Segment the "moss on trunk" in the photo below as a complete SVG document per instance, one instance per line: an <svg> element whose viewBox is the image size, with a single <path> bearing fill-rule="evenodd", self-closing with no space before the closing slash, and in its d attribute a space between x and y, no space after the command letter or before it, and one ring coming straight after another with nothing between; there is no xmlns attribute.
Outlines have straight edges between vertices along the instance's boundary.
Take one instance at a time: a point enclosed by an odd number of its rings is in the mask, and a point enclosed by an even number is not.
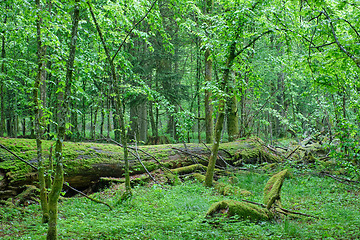
<svg viewBox="0 0 360 240"><path fill-rule="evenodd" d="M281 201L280 197L281 189L282 186L286 176L288 176L288 170L286 169L272 176L268 181L264 189L264 196L263 201L266 206L267 209L270 209L274 203L275 203L280 206L281 206L280 201Z"/></svg>
<svg viewBox="0 0 360 240"><path fill-rule="evenodd" d="M62 154L64 163L65 180L72 186L78 188L86 188L95 182L100 181L100 177L114 177L119 178L124 177L124 172L123 149L114 144L94 143L85 143L63 142L63 150ZM4 150L0 148L0 191L3 191L16 188L20 188L25 185L34 185L37 179L37 174L31 167L20 161ZM172 148L176 148L186 151L181 144L168 144L166 145L139 146L140 149L155 157L159 161L167 168L173 169L195 164L189 155ZM228 143L222 143L219 147L219 153L229 164L240 166L242 163L236 153L244 151L247 149L263 149L267 147L261 145L255 137L251 139L244 140ZM37 164L36 142L32 139L22 139L0 138L0 143L8 148L22 158L35 165ZM187 144L188 151L193 153L202 157L204 159L197 159L200 165L207 165L207 159L210 153L208 149L200 144ZM160 165L151 157L138 150L141 159L148 170L152 171L160 168ZM129 168L132 175L144 173L145 171L139 162L131 155L129 155ZM53 141L42 140L44 156L46 166ZM262 159L270 159L273 155L263 150L258 150L258 152L263 152ZM215 164L225 166L224 162L218 159ZM14 196L11 195L3 196L2 199ZM20 194L17 190L16 194Z"/></svg>
<svg viewBox="0 0 360 240"><path fill-rule="evenodd" d="M211 205L206 215L208 217L212 217L216 215L224 215L227 217L235 216L235 215L241 219L255 221L265 220L269 220L273 218L271 212L266 209L253 204L244 202L240 202L233 200L222 200L224 201L217 202Z"/></svg>

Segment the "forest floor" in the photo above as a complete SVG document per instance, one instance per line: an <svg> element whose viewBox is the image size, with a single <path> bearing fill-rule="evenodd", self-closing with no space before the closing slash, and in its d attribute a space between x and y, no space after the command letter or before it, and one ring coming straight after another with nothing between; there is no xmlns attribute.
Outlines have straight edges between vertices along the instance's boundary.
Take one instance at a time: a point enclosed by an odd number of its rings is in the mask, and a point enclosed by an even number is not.
<svg viewBox="0 0 360 240"><path fill-rule="evenodd" d="M360 192L358 188L340 183L331 178L314 174L305 170L289 169L291 173L290 177L285 180L281 195L283 207L290 210L304 213L319 217L283 218L267 222L253 222L230 218L220 217L216 219L206 220L205 215L212 203L225 199L244 200L262 203L263 189L270 176L282 169L277 169L272 172L251 171L234 173L231 182L236 178L236 185L251 192L251 196L222 196L213 189L204 187L201 183L189 179L176 186L167 186L164 190L160 185L154 184L133 187L133 198L124 203L118 203L121 196L122 185L114 185L103 191L92 195L104 200L115 207L112 211L104 205L94 203L85 198L62 198L59 205L59 214L58 227L59 239L360 239ZM40 206L36 203L23 208L24 212L0 205L0 239L45 239L47 226L41 223ZM229 183L229 176L217 180Z"/></svg>

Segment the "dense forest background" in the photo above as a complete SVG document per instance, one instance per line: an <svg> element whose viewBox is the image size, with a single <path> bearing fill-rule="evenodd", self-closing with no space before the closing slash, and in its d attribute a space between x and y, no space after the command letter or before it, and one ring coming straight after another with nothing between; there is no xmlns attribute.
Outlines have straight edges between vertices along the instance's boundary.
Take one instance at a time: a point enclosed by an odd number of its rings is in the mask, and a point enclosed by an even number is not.
<svg viewBox="0 0 360 240"><path fill-rule="evenodd" d="M86 3L82 1L79 5L81 9L69 106L70 113L67 117L67 138L74 141L99 138L103 135L119 139L116 106L116 94L121 94L128 138L145 143L174 142L211 142L212 135L204 133L212 125L205 120L209 113L213 123L218 112L221 99L226 99L226 119L222 136L223 142L255 134L267 140L289 136L300 136L320 132L329 136L356 136L359 125L359 82L358 77L359 61L358 4L345 1L213 1L188 2L184 1L99 1L92 3L96 17L116 69L119 81L114 83L106 56ZM72 22L73 2L45 1L37 5L33 2L23 1L1 1L1 109L0 136L17 137L35 137L33 90L38 87L41 116L41 126L46 138L54 138L58 121L58 93L64 90L65 75ZM227 65L227 59L234 44L236 55L231 65ZM221 86L225 68L231 72L225 88ZM36 85L37 72L40 71L40 84Z"/></svg>
<svg viewBox="0 0 360 240"><path fill-rule="evenodd" d="M220 143L249 139L235 145L257 149L260 159L276 155L286 163L296 151L303 152L302 160L294 160L295 165L318 162L321 171L329 164L337 166L339 174L346 174L348 182L357 183L360 178L360 115L359 108L360 82L359 78L360 60L360 1L334 0L253 0L208 0L196 1L152 0L115 0L101 1L79 0L66 1L52 0L1 0L0 5L0 136L4 144L9 142L10 150L1 144L4 154L0 155L4 171L0 173L2 187L15 183L15 171L23 173L28 170L7 163L14 159L7 154L11 154L37 171L38 184L32 188L39 191L43 223L49 223L48 239L57 239L57 205L64 182L64 169L69 170L68 160L83 159L75 162L81 164L92 157L79 158L69 153L75 145L65 146L64 141L111 141L121 148L121 159L124 163L116 174L124 176L125 189L119 201L123 202L132 198L129 171L136 171L133 163L129 163L129 153L135 156L146 170L137 151L137 145L156 145L168 143L183 143L187 152L186 143L211 143L206 159L198 156L207 167L195 163L195 168L206 168L206 175L200 178L209 187L217 184L213 179ZM33 148L23 139L23 148L11 143L10 138L36 138L36 159L22 159L11 150L29 157L24 149ZM267 211L280 199L280 188L288 173L286 169L277 175L280 185L277 196L265 203ZM236 165L242 154L229 147L228 158ZM321 156L310 156L313 150L306 146L310 140L317 144ZM7 196L19 196L20 189L9 188L1 192ZM280 145L288 137L296 141L297 147ZM88 146L86 151L94 150L99 156L110 152ZM276 143L282 154L270 145ZM52 148L56 140L53 162ZM177 170L168 170L175 176ZM171 152L161 152L165 156ZM158 147L157 152L165 151Z"/></svg>
<svg viewBox="0 0 360 240"><path fill-rule="evenodd" d="M97 1L92 3L84 1L67 2L55 1L1 1L1 29L0 136L58 139L57 127L64 125L66 140L77 141L110 137L119 142L137 142L141 144L154 144L174 142L202 142L211 143L218 138L223 142L255 135L269 142L282 137L304 138L308 136L319 134L326 136L331 149L334 138L336 145L331 153L347 165L359 164L359 96L360 86L358 73L360 65L358 21L359 7L355 1L198 1L151 1ZM73 12L75 6L80 10L75 22ZM213 134L217 119L219 123L215 130L219 135Z"/></svg>

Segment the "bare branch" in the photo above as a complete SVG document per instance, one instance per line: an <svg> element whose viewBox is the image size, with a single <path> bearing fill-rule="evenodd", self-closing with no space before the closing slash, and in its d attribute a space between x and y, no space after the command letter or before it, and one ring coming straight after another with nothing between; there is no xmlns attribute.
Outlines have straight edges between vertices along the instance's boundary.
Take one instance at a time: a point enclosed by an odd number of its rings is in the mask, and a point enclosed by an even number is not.
<svg viewBox="0 0 360 240"><path fill-rule="evenodd" d="M144 20L151 11L155 5L155 3L159 0L155 0L152 4L148 11L145 14L132 28L125 37L121 44L120 45L116 52L112 58L112 60L113 62L115 58L122 47L125 43L127 39L135 28Z"/></svg>
<svg viewBox="0 0 360 240"><path fill-rule="evenodd" d="M273 31L274 30L269 30L267 31L262 33L251 41L244 47L236 53L235 52L235 57L236 57L252 45L259 39L263 36L269 33L272 33Z"/></svg>
<svg viewBox="0 0 360 240"><path fill-rule="evenodd" d="M332 42L330 43L326 43L322 45L316 46L309 46L309 48L316 48L316 49L331 45L336 44L336 42Z"/></svg>
<svg viewBox="0 0 360 240"><path fill-rule="evenodd" d="M346 54L349 58L353 60L358 67L360 68L360 60L352 54L347 50L344 47L340 42L337 35L336 34L334 26L332 21L330 17L327 13L325 9L323 9L324 11L324 13L328 20L329 21L332 32L332 34L336 43L341 51Z"/></svg>

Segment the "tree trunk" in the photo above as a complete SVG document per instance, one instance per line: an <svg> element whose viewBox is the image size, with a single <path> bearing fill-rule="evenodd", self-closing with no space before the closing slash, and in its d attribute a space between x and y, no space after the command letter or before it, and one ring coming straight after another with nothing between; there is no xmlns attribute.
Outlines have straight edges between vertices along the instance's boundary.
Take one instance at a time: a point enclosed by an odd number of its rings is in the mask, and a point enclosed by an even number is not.
<svg viewBox="0 0 360 240"><path fill-rule="evenodd" d="M205 119L206 139L206 143L212 143L214 138L214 129L213 112L213 108L211 102L212 95L211 90L210 90L205 89ZM205 52L205 80L206 84L210 85L212 77L212 60L208 58L210 57L210 51L208 48Z"/></svg>
<svg viewBox="0 0 360 240"><path fill-rule="evenodd" d="M45 169L43 155L42 147L43 127L43 122L42 118L43 114L43 107L39 101L39 96L38 92L40 91L40 97L41 101L45 96L44 89L45 88L40 85L45 82L45 54L46 48L42 44L41 32L42 18L40 14L42 8L41 5L40 0L36 0L35 2L37 9L37 13L38 13L36 21L37 29L37 55L38 61L37 76L35 81L33 90L34 112L34 120L36 139L37 149L38 174L40 193L40 200L42 211L42 222L46 224L49 220L48 196L45 184Z"/></svg>
<svg viewBox="0 0 360 240"><path fill-rule="evenodd" d="M83 189L89 188L100 181L102 177L108 177L125 178L125 165L123 148L113 144L85 143L63 142L63 147L67 149L63 153L63 158L66 172L65 179L70 185L76 188ZM245 163L249 163L276 162L281 160L259 139L253 138L251 139L219 144L219 155L223 157L228 163L234 166L241 166ZM171 169L194 164L195 157L191 158L188 154L184 153L186 150L182 144L169 144L165 145L138 146L138 152L142 161L148 170L153 171L162 167L150 156L152 155L166 167ZM16 196L17 191L19 194L24 185L38 184L36 175L30 167L16 159L6 151L0 148L0 175L5 177L0 182L0 199L6 198L5 194L6 190L12 189L16 189L15 195L11 196L7 196L7 198ZM26 160L30 161L36 159L36 145L34 141L30 139L22 139L0 138L0 144L11 148L18 155ZM210 155L210 151L202 144L189 143L187 146L188 151L201 157L195 160L201 164L208 165L207 159ZM145 173L145 170L134 156L130 154L128 161L131 174L135 175ZM54 141L42 140L43 148L48 150ZM217 159L216 165L222 167L226 166L222 159Z"/></svg>
<svg viewBox="0 0 360 240"><path fill-rule="evenodd" d="M5 95L4 88L4 78L2 78L0 84L0 113L0 137L2 137L4 136L5 124L5 115L4 96ZM5 32L2 32L2 43L1 58L4 59L5 59L6 55L5 48ZM2 72L5 76L5 61L2 61L1 68L1 74ZM4 23L6 23L6 19L8 19L5 17Z"/></svg>
<svg viewBox="0 0 360 240"><path fill-rule="evenodd" d="M208 167L206 172L205 181L205 185L209 187L212 186L213 182L213 178L215 165L217 159L219 146L220 142L221 134L223 127L224 120L225 114L225 102L226 100L222 97L220 98L219 99L219 111L216 123L214 141L212 145L211 154L209 161ZM228 81L230 73L231 68L233 64L233 60L235 59L236 42L233 42L230 48L226 63L226 68L225 68L220 88L221 91L224 91Z"/></svg>
<svg viewBox="0 0 360 240"><path fill-rule="evenodd" d="M67 117L71 91L72 77L73 72L76 48L77 32L80 15L79 0L76 0L75 2L71 35L69 50L69 56L66 68L65 91L59 91L59 97L61 104L58 115L59 115L58 130L58 138L56 142L55 154L56 160L55 175L53 183L51 190L49 194L49 226L47 235L47 239L52 240L57 239L58 200L62 187L64 179L63 162L63 153L62 148L65 135L66 125L66 117Z"/></svg>
<svg viewBox="0 0 360 240"><path fill-rule="evenodd" d="M227 102L228 102L227 107L227 121L228 139L230 142L234 141L237 137L239 132L238 115L237 100L235 90L233 86L235 82L235 74L232 74L233 76L234 77L230 80L234 83L228 86L228 92L230 96Z"/></svg>

